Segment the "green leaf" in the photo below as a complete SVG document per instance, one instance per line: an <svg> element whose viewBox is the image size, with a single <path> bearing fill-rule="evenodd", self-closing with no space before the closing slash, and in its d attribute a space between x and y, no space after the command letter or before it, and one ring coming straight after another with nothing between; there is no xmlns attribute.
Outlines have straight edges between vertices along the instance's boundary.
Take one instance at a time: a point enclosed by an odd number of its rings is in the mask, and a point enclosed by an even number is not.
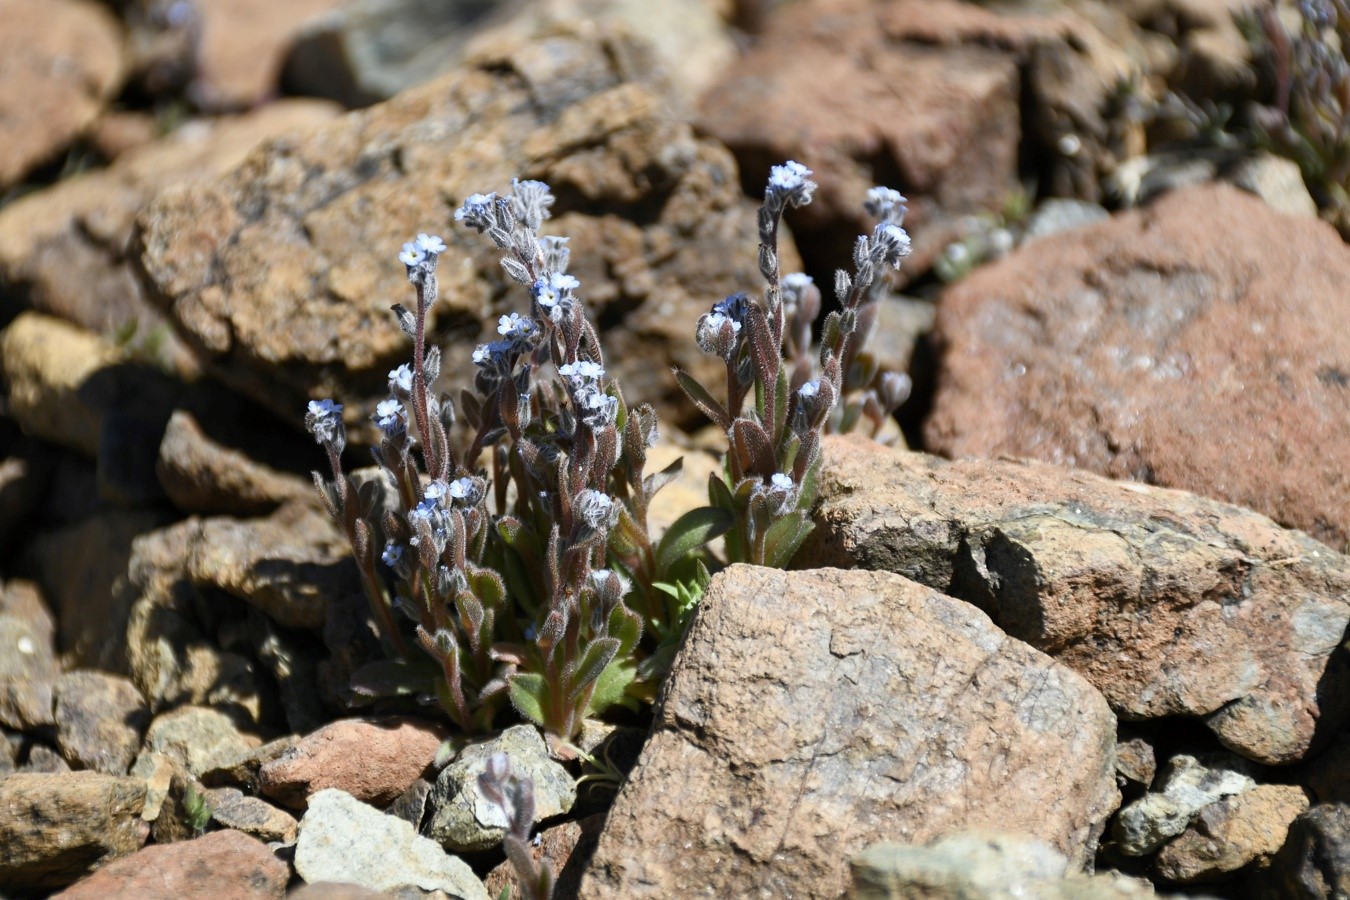
<svg viewBox="0 0 1350 900"><path fill-rule="evenodd" d="M518 673L510 678L509 696L512 704L521 716L541 726L545 725L543 710L543 698L546 687L542 675L535 673Z"/></svg>
<svg viewBox="0 0 1350 900"><path fill-rule="evenodd" d="M773 523L768 529L765 535L765 565L772 568L785 568L802 543L814 528L805 512L798 510Z"/></svg>
<svg viewBox="0 0 1350 900"><path fill-rule="evenodd" d="M729 429L732 419L723 406L695 379L687 373L679 369L673 369L678 384L694 404L717 425L724 430Z"/></svg>
<svg viewBox="0 0 1350 900"><path fill-rule="evenodd" d="M610 663L598 677L587 708L587 715L600 715L613 706L620 705L635 709L636 703L627 696L628 689L636 677L637 667L630 657L620 656Z"/></svg>
<svg viewBox="0 0 1350 900"><path fill-rule="evenodd" d="M569 692L569 701L574 701L588 687L597 680L604 670L616 657L620 648L620 641L612 637L604 637L592 641L581 658L572 676Z"/></svg>
<svg viewBox="0 0 1350 900"><path fill-rule="evenodd" d="M645 477L643 484L643 490L647 498L651 498L664 487L679 477L683 469L683 457L678 457L676 460L659 472Z"/></svg>
<svg viewBox="0 0 1350 900"><path fill-rule="evenodd" d="M656 553L656 570L659 578L680 558L728 531L734 522L732 515L724 509L708 506L688 511L673 523L660 541Z"/></svg>

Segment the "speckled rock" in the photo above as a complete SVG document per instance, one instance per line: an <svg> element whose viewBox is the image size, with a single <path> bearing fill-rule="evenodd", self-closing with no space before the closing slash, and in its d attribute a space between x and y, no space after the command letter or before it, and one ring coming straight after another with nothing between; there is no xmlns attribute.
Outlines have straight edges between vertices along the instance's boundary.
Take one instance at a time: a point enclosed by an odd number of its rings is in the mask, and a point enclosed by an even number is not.
<svg viewBox="0 0 1350 900"><path fill-rule="evenodd" d="M123 71L118 20L104 7L89 0L1 0L0 19L6 26L0 30L0 190L21 180L31 169L53 160L89 126L120 85Z"/></svg>
<svg viewBox="0 0 1350 900"><path fill-rule="evenodd" d="M139 819L147 788L141 779L88 772L53 774L14 773L0 782L0 882L9 891L51 890L72 883L100 863L138 850L149 835L147 826Z"/></svg>
<svg viewBox="0 0 1350 900"><path fill-rule="evenodd" d="M799 553L798 565L874 568L897 572L978 605L1008 634L1030 643L1089 678L1125 720L1181 715L1201 718L1228 748L1260 763L1285 764L1301 760L1311 747L1315 729L1332 729L1344 718L1350 694L1350 674L1338 651L1350 620L1350 560L1299 532L1286 530L1257 513L1185 493L1107 479L1036 462L966 460L950 462L922 454L885 450L860 440L827 439L815 531Z"/></svg>
<svg viewBox="0 0 1350 900"><path fill-rule="evenodd" d="M1318 804L1298 817L1290 827L1288 839L1273 861L1267 877L1259 884L1271 895L1299 900L1317 900L1350 896L1350 804Z"/></svg>
<svg viewBox="0 0 1350 900"><path fill-rule="evenodd" d="M838 898L848 886L848 859L882 838L924 842L954 830L996 827L1037 837L1080 866L1093 859L1098 837L1119 800L1114 780L1115 719L1101 696L1079 675L999 631L976 609L890 573L829 570L786 572L736 565L716 575L695 616L655 711L654 727L638 764L615 799L580 893L595 898L691 894L718 896L784 895Z"/></svg>
<svg viewBox="0 0 1350 900"><path fill-rule="evenodd" d="M63 674L55 685L55 718L58 746L66 759L78 767L115 775L123 775L127 773L140 747L143 732L149 723L149 715L145 702L138 689L128 679L95 670L76 670Z"/></svg>
<svg viewBox="0 0 1350 900"><path fill-rule="evenodd" d="M265 842L294 843L297 833L298 823L294 817L259 798L247 796L235 788L207 789L204 796L214 821L227 828L238 830Z"/></svg>
<svg viewBox="0 0 1350 900"><path fill-rule="evenodd" d="M1224 798L1202 809L1187 829L1160 850L1156 862L1156 871L1169 881L1192 883L1215 880L1240 870L1259 870L1267 867L1274 854L1285 844L1290 824L1310 806L1304 789L1293 785L1261 784L1231 797Z"/></svg>
<svg viewBox="0 0 1350 900"><path fill-rule="evenodd" d="M62 900L103 900L114 897L161 898L227 897L236 900L279 900L283 897L290 874L287 864L280 860L261 842L237 831L226 830L205 835L192 840L147 847L133 855L104 866L91 876L58 895Z"/></svg>
<svg viewBox="0 0 1350 900"><path fill-rule="evenodd" d="M1118 215L1108 222L1029 244L947 290L941 299L935 335L941 358L933 409L925 427L926 447L949 457L1026 457L1188 491L1249 507L1342 550L1350 539L1350 443L1343 438L1350 409L1350 249L1331 226L1308 217L1283 215L1253 196L1223 184L1175 191L1148 208Z"/></svg>
<svg viewBox="0 0 1350 900"><path fill-rule="evenodd" d="M15 614L0 611L0 724L19 731L51 724L54 684L60 673L50 632L44 634L41 629Z"/></svg>
<svg viewBox="0 0 1350 900"><path fill-rule="evenodd" d="M309 398L336 396L344 401L349 424L368 429L372 404L384 395L387 371L407 359L408 341L387 308L411 297L397 248L413 233L440 232L450 246L439 269L441 295L430 333L457 335L446 351L446 378L465 379L473 346L495 315L528 302L520 293L501 303L506 287L494 247L469 229L452 227L452 213L472 191L506 190L512 177L547 180L560 196L549 231L571 237L573 268L594 318L623 325L605 347L629 397L683 404L660 358L709 375L717 366L689 340L694 321L713 299L757 281L754 207L739 194L734 164L724 149L668 116L665 99L645 83L653 78L636 45L592 28L586 37L567 32L484 56L456 73L401 94L394 100L305 133L274 141L229 176L164 191L140 216L141 261L157 298L210 368L234 387L296 422Z"/></svg>
<svg viewBox="0 0 1350 900"><path fill-rule="evenodd" d="M261 744L261 740L255 736L241 732L230 717L212 708L188 706L155 717L147 732L144 745L145 751L161 753L182 764L192 775L196 776L219 765L222 761Z"/></svg>
<svg viewBox="0 0 1350 900"><path fill-rule="evenodd" d="M1253 789L1256 783L1243 761L1231 756L1208 758L1203 762L1183 753L1171 759L1155 790L1123 808L1119 813L1113 827L1113 834L1122 853L1131 856L1141 856L1151 853L1184 831L1203 809L1226 798L1236 796Z"/></svg>
<svg viewBox="0 0 1350 900"><path fill-rule="evenodd" d="M512 772L518 776L528 776L533 780L536 822L568 812L576 800L576 784L566 769L549 758L547 748L538 730L532 725L519 725L508 729L492 740L469 745L439 775L428 799L428 811L423 833L452 851L481 851L499 845L508 825L503 809L483 795L477 778L485 772L488 760L497 753L505 753L510 759Z"/></svg>
<svg viewBox="0 0 1350 900"><path fill-rule="evenodd" d="M170 418L160 445L156 467L158 478L168 497L179 509L190 513L252 515L270 512L289 501L312 498L314 491L313 483L294 475L278 471L238 450L218 443L202 429L197 420L188 411L176 410Z"/></svg>

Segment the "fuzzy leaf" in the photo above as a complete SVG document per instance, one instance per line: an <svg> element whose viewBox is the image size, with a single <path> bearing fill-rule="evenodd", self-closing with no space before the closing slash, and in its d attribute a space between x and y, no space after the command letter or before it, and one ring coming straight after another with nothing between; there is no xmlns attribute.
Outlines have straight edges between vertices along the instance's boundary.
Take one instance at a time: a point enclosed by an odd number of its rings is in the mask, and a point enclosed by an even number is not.
<svg viewBox="0 0 1350 900"><path fill-rule="evenodd" d="M724 407L695 379L687 373L679 369L673 369L678 384L694 404L720 428L724 430L730 427L731 419Z"/></svg>
<svg viewBox="0 0 1350 900"><path fill-rule="evenodd" d="M773 523L768 529L765 535L765 565L772 568L785 568L797 550L815 527L805 512L798 510Z"/></svg>
<svg viewBox="0 0 1350 900"><path fill-rule="evenodd" d="M570 681L569 700L573 701L580 696L582 692L598 679L604 670L616 656L620 648L620 640L610 637L604 637L592 641L576 666Z"/></svg>
<svg viewBox="0 0 1350 900"><path fill-rule="evenodd" d="M690 552L724 534L734 523L734 518L727 510L709 506L688 511L673 523L662 538L656 552L656 570L659 578L677 561Z"/></svg>
<svg viewBox="0 0 1350 900"><path fill-rule="evenodd" d="M776 472L774 454L769 436L762 426L746 418L740 418L734 423L732 431L733 444L739 452L749 463L746 470L767 478Z"/></svg>
<svg viewBox="0 0 1350 900"><path fill-rule="evenodd" d="M510 679L509 697L514 708L525 718L540 726L544 725L543 699L546 688L542 675L535 673L518 673Z"/></svg>
<svg viewBox="0 0 1350 900"><path fill-rule="evenodd" d="M587 709L587 715L598 715L617 705L635 709L636 699L629 696L629 688L636 678L637 667L630 657L620 656L604 669L596 681Z"/></svg>

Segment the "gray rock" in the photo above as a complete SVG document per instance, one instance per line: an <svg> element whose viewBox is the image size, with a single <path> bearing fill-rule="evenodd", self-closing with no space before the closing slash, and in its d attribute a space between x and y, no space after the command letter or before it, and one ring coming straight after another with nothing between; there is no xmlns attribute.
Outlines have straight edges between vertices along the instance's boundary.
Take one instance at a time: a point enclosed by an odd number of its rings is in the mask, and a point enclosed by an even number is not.
<svg viewBox="0 0 1350 900"><path fill-rule="evenodd" d="M1157 771L1156 753L1152 744L1140 736L1129 737L1122 734L1116 748L1116 768L1118 779L1123 789L1129 784L1137 789L1147 789L1152 783Z"/></svg>
<svg viewBox="0 0 1350 900"><path fill-rule="evenodd" d="M74 882L101 862L139 850L149 833L140 816L146 793L145 783L137 778L82 772L57 774L16 773L0 782L0 882L7 891L50 890Z"/></svg>
<svg viewBox="0 0 1350 900"><path fill-rule="evenodd" d="M140 748L142 735L149 722L149 714L144 699L133 683L127 679L95 670L77 670L62 675L55 686L57 743L65 758L77 767L117 775L126 775Z"/></svg>
<svg viewBox="0 0 1350 900"><path fill-rule="evenodd" d="M1272 857L1286 842L1290 824L1310 806L1304 790L1296 785L1260 784L1250 789L1205 806L1187 829L1159 851L1155 865L1158 874L1171 882L1192 883L1218 880L1239 871L1253 872L1266 868Z"/></svg>
<svg viewBox="0 0 1350 900"><path fill-rule="evenodd" d="M45 744L35 743L29 746L26 760L20 768L21 772L43 774L59 774L71 772L71 767L58 752Z"/></svg>
<svg viewBox="0 0 1350 900"><path fill-rule="evenodd" d="M225 827L241 831L266 842L292 843L296 840L298 824L294 817L259 798L245 795L237 788L218 788L205 791L205 799L211 810L212 819Z"/></svg>
<svg viewBox="0 0 1350 900"><path fill-rule="evenodd" d="M442 771L428 800L429 809L424 833L450 850L471 852L488 849L500 843L506 831L507 821L500 807L482 795L476 779L485 771L488 758L501 751L510 757L512 773L533 779L537 821L568 812L576 801L576 785L566 769L549 758L547 748L537 729L530 725L520 725L508 729L492 740L466 747L453 762Z"/></svg>
<svg viewBox="0 0 1350 900"><path fill-rule="evenodd" d="M258 737L241 732L230 717L213 708L189 706L156 717L146 735L144 747L146 751L160 753L183 765L194 777L233 758L259 746L262 742Z"/></svg>
<svg viewBox="0 0 1350 900"><path fill-rule="evenodd" d="M210 787L235 787L254 795L260 790L260 769L268 763L283 756L295 746L300 739L296 736L287 736L273 740L256 748L250 748L224 759L217 765L205 771L201 777L204 784Z"/></svg>
<svg viewBox="0 0 1350 900"><path fill-rule="evenodd" d="M1086 875L1070 872L1067 859L1043 843L1024 836L988 832L954 834L924 847L883 843L870 846L850 861L853 883L850 900L1020 900L1033 897L1039 900L1124 900L1153 897L1152 887L1145 881L1112 874Z"/></svg>
<svg viewBox="0 0 1350 900"><path fill-rule="evenodd" d="M1184 831L1201 811L1209 805L1251 789L1257 784L1248 773L1250 767L1237 757L1216 756L1202 761L1185 754L1172 757L1157 791L1149 793L1119 811L1113 830L1120 852L1130 856L1141 856L1152 852Z"/></svg>
<svg viewBox="0 0 1350 900"><path fill-rule="evenodd" d="M1350 805L1335 803L1315 806L1295 820L1290 828L1288 839L1273 861L1265 883L1268 895L1303 900L1350 897Z"/></svg>
<svg viewBox="0 0 1350 900"><path fill-rule="evenodd" d="M336 789L325 789L313 795L300 825L295 854L295 870L307 883L334 882L354 884L379 891L388 891L409 884L426 891L440 890L461 900L488 900L486 889L465 862L444 852L435 842L416 834L410 823L385 814Z"/></svg>
<svg viewBox="0 0 1350 900"><path fill-rule="evenodd" d="M1243 160L1228 177L1234 185L1258 196L1277 211L1293 215L1317 217L1317 206L1304 181L1299 165L1292 160L1267 153L1261 153L1251 158Z"/></svg>
<svg viewBox="0 0 1350 900"><path fill-rule="evenodd" d="M651 736L609 813L580 895L589 898L652 896L781 896L837 898L848 888L848 859L879 840L925 842L954 831L988 828L1027 833L1082 866L1093 860L1099 835L1119 801L1114 779L1115 720L1103 699L1081 676L1001 632L976 608L889 573L822 569L792 573L736 564L715 576L693 619L656 709Z"/></svg>
<svg viewBox="0 0 1350 900"><path fill-rule="evenodd" d="M1041 203L1029 218L1023 232L1023 240L1028 241L1077 228L1108 219L1111 214L1099 204L1079 200L1063 198L1050 198Z"/></svg>

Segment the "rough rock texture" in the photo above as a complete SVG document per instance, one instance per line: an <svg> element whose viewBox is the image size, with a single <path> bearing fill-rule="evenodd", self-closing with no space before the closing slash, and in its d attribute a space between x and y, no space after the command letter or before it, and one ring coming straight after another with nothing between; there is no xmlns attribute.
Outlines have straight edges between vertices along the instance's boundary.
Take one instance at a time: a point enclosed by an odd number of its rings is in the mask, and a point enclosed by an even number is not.
<svg viewBox="0 0 1350 900"><path fill-rule="evenodd" d="M18 615L0 611L0 724L19 731L51 724L54 684L60 673L51 634Z"/></svg>
<svg viewBox="0 0 1350 900"><path fill-rule="evenodd" d="M1202 761L1183 753L1173 758L1155 790L1120 810L1113 825L1113 835L1121 852L1129 856L1141 856L1153 852L1169 840L1182 833L1202 810L1229 797L1239 796L1257 785L1244 761L1227 755Z"/></svg>
<svg viewBox="0 0 1350 900"><path fill-rule="evenodd" d="M186 575L197 588L218 588L248 603L281 625L291 628L318 629L323 625L326 607L332 598L346 591L360 590L359 576L350 558L350 546L328 516L311 503L299 502L284 506L268 518L243 521L227 518L215 518L202 521L200 534L187 555Z"/></svg>
<svg viewBox="0 0 1350 900"><path fill-rule="evenodd" d="M363 106L386 99L444 73L484 48L509 38L534 35L555 23L569 21L621 22L652 45L656 63L667 72L681 97L691 102L716 80L736 51L732 39L713 4L702 0L665 0L659 4L641 0L502 0L486 4L478 0L450 0L430 5L417 0L363 0L311 21L298 37L287 61L284 82L291 92L330 97L351 106Z"/></svg>
<svg viewBox="0 0 1350 900"><path fill-rule="evenodd" d="M200 15L200 43L197 50L195 78L190 88L195 103L214 110L248 108L272 97L279 91L281 70L293 38L310 18L339 7L346 0L287 0L283 4L266 0L211 0L194 4L196 13Z"/></svg>
<svg viewBox="0 0 1350 900"><path fill-rule="evenodd" d="M160 189L186 180L223 174L243 160L248 151L262 140L289 129L316 125L333 117L337 111L331 103L289 99L275 103L243 116L187 123L160 140L122 155L110 167L65 179L55 185L19 199L0 210L0 283L20 291L33 308L72 321L99 334L109 334L135 320L140 343L149 348L158 340L161 357L178 363L182 350L173 346L172 336L159 310L147 301L133 271L129 254L136 212Z"/></svg>
<svg viewBox="0 0 1350 900"><path fill-rule="evenodd" d="M941 300L936 331L941 353L938 390L925 432L928 449L954 457L1022 456L1185 490L1247 506L1341 549L1350 537L1350 443L1344 440L1350 393L1350 249L1325 222L1277 213L1258 199L1228 186L1209 186L1172 192L1151 207L1119 215L1109 222L1035 242L947 290Z"/></svg>
<svg viewBox="0 0 1350 900"><path fill-rule="evenodd" d="M1255 761L1279 765L1303 759L1318 729L1334 730L1350 690L1341 644L1350 620L1350 560L1301 533L1282 529L1262 515L1185 493L1121 482L1034 462L946 461L920 454L883 450L858 440L832 439L826 442L817 528L798 558L800 565L858 566L897 572L980 606L1008 633L1035 646L1088 677L1126 720L1178 715L1201 717L1227 747Z"/></svg>
<svg viewBox="0 0 1350 900"><path fill-rule="evenodd" d="M348 719L335 721L302 738L281 756L262 765L259 771L259 786L262 793L291 808L304 809L309 796L323 789L337 788L360 801L382 807L392 802L429 769L446 734L440 724L420 719L390 717L386 718Z"/></svg>
<svg viewBox="0 0 1350 900"><path fill-rule="evenodd" d="M1096 104L1127 68L1090 23L1067 10L1049 14L988 10L952 0L814 0L776 11L764 36L702 100L704 126L734 150L754 194L761 192L768 166L791 157L813 168L821 188L811 206L790 218L803 246L814 248L813 267L846 263L854 234L867 227L860 205L867 188L882 182L907 195L915 250L901 275L921 274L960 231L962 215L1001 209L1018 184L1018 150L1024 135L1019 106L1033 96L1048 124L1044 135L1032 121L1027 139L1051 145L1066 132L1082 135L1080 142L1101 129Z"/></svg>
<svg viewBox="0 0 1350 900"><path fill-rule="evenodd" d="M1078 675L998 631L980 611L890 573L823 570L791 573L737 565L715 576L679 652L639 764L618 794L583 885L583 897L787 895L836 898L846 889L850 856L882 838L924 842L956 829L985 827L1021 831L1045 841L1079 866L1091 859L1106 818L1119 802L1114 780L1115 719L1100 696Z"/></svg>
<svg viewBox="0 0 1350 900"><path fill-rule="evenodd" d="M123 71L118 21L104 6L87 0L0 0L0 90L0 190L17 182L34 167L53 160L89 126L120 85Z"/></svg>
<svg viewBox="0 0 1350 900"><path fill-rule="evenodd" d="M76 880L102 861L131 853L142 847L149 830L139 818L147 790L143 780L88 772L52 774L14 773L0 782L0 882L8 892L58 888Z"/></svg>
<svg viewBox="0 0 1350 900"><path fill-rule="evenodd" d="M312 482L272 468L251 458L245 452L220 444L204 432L196 419L187 411L177 410L170 418L160 445L156 467L158 478L168 497L179 509L192 513L252 515L270 512L288 501L313 498L314 486Z"/></svg>
<svg viewBox="0 0 1350 900"><path fill-rule="evenodd" d="M194 776L200 776L204 772L217 766L224 760L258 746L263 742L255 736L241 732L230 717L212 708L188 706L157 716L147 731L144 746L146 751L161 753L180 763Z"/></svg>
<svg viewBox="0 0 1350 900"><path fill-rule="evenodd" d="M284 897L290 869L260 841L237 831L226 830L208 834L193 840L146 847L133 855L113 862L57 896L66 900L104 900L111 897L144 898L230 898L234 900L261 900Z"/></svg>
<svg viewBox="0 0 1350 900"><path fill-rule="evenodd" d="M486 770L488 760L498 753L508 754L513 774L529 776L533 782L536 822L569 812L576 800L577 790L574 780L563 766L549 758L547 747L537 728L532 725L519 725L508 729L495 739L466 746L451 764L441 771L427 800L428 809L423 833L449 850L471 852L487 850L499 845L509 823L501 807L484 796L477 780Z"/></svg>
<svg viewBox="0 0 1350 900"><path fill-rule="evenodd" d="M1260 869L1268 865L1272 856L1285 844L1290 824L1310 806L1304 789L1289 785L1263 784L1203 808L1187 830L1158 851L1156 871L1169 880L1188 883L1217 879L1251 865Z"/></svg>
<svg viewBox="0 0 1350 900"><path fill-rule="evenodd" d="M294 843L297 833L298 823L294 817L261 799L245 795L236 788L219 788L205 791L205 800L211 810L212 820L225 827L241 831L265 842Z"/></svg>
<svg viewBox="0 0 1350 900"><path fill-rule="evenodd" d="M55 685L55 718L58 745L65 759L78 767L115 775L126 775L140 748L142 735L150 720L145 702L137 688L127 679L95 670L77 670L63 674Z"/></svg>
<svg viewBox="0 0 1350 900"><path fill-rule="evenodd" d="M849 900L1015 900L1032 897L1042 900L1105 900L1152 897L1152 886L1117 875L1088 876L1069 872L1068 860L1041 841L1010 834L965 832L947 836L925 847L880 843L869 847L849 862L853 882Z"/></svg>
<svg viewBox="0 0 1350 900"><path fill-rule="evenodd" d="M1296 819L1290 827L1288 838L1272 863L1265 885L1269 895L1306 900L1331 897L1337 899L1350 896L1350 804L1318 804Z"/></svg>
<svg viewBox="0 0 1350 900"><path fill-rule="evenodd" d="M235 787L251 794L259 793L259 773L262 766L282 756L300 740L298 736L286 736L224 759L216 766L204 772L201 777L202 782L209 787Z"/></svg>
<svg viewBox="0 0 1350 900"><path fill-rule="evenodd" d="M397 248L418 231L440 232L450 246L440 265L441 297L430 334L456 336L446 355L446 376L460 383L488 315L525 307L528 300L515 284L508 298L495 247L469 229L452 226L452 213L472 191L507 190L512 177L547 180L560 196L549 232L571 236L573 267L594 318L623 325L606 344L607 358L622 379L626 396L653 402L678 392L665 369L650 360L667 359L708 375L718 366L689 340L694 322L713 300L757 280L753 206L739 195L734 163L727 151L668 116L663 97L640 81L650 73L635 45L594 30L588 37L563 34L480 59L458 72L301 136L278 139L227 177L165 192L141 214L142 261L149 280L178 327L227 383L295 421L309 398L336 396L345 401L349 424L368 429L372 403L384 395L387 371L406 359L409 343L387 308L412 297Z"/></svg>
<svg viewBox="0 0 1350 900"><path fill-rule="evenodd" d="M460 858L447 855L434 841L416 834L411 824L380 812L337 789L327 789L312 796L309 808L301 823L295 855L296 873L310 884L329 881L354 884L380 891L389 891L408 884L426 891L440 890L459 900L488 900L487 892L472 870Z"/></svg>

